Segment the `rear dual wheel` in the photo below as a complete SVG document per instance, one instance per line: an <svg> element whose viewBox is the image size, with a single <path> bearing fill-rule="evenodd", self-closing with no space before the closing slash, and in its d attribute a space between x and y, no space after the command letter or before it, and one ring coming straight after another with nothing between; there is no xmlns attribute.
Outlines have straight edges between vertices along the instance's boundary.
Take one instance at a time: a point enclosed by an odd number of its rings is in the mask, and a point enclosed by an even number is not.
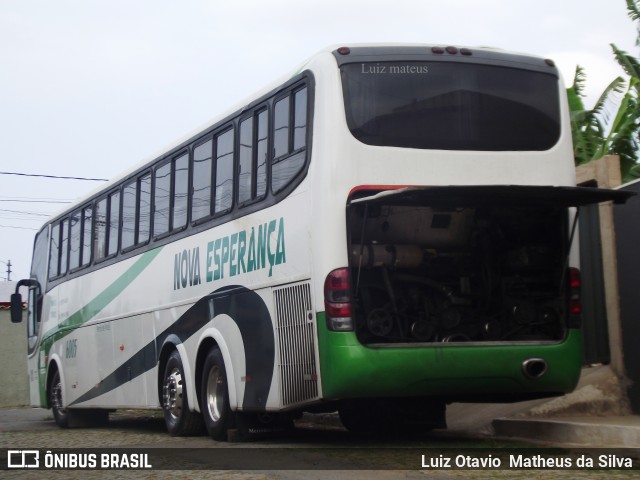
<svg viewBox="0 0 640 480"><path fill-rule="evenodd" d="M211 437L215 440L222 441L227 440L227 430L234 427L234 415L230 408L227 379L225 366L221 351L217 347L213 347L208 353L203 366L201 382L201 409L206 429Z"/></svg>

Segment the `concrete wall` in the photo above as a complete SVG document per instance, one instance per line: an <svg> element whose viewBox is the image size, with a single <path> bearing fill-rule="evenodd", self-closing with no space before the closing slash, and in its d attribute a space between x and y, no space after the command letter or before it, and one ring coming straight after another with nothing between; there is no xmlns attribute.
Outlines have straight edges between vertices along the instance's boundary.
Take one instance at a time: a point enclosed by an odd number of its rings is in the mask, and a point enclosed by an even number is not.
<svg viewBox="0 0 640 480"><path fill-rule="evenodd" d="M18 324L11 323L9 310L4 300L0 309L0 407L28 405L29 401L27 359L27 347L26 320ZM27 316L23 313L23 319Z"/></svg>
<svg viewBox="0 0 640 480"><path fill-rule="evenodd" d="M624 378L625 372L622 349L622 336L620 320L618 274L617 269L616 240L613 215L613 202L606 202L599 205L601 244L606 308L608 323L608 330L611 360L610 365L612 369L620 378ZM596 186L602 188L615 188L621 184L621 178L619 156L609 155L576 168L577 185Z"/></svg>
<svg viewBox="0 0 640 480"><path fill-rule="evenodd" d="M614 206L618 260L618 274L620 301L620 314L622 337L622 347L626 374L628 382L627 392L633 412L640 415L640 294L640 256L637 251L640 246L640 180L625 185L621 189L626 191L635 192L637 195L628 200L625 205L618 205Z"/></svg>

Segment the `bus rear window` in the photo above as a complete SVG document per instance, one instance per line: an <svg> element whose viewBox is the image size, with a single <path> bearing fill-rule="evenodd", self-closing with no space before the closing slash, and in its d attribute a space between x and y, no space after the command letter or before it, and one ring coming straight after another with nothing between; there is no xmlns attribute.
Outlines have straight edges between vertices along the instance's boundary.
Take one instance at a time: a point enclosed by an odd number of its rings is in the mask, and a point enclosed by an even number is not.
<svg viewBox="0 0 640 480"><path fill-rule="evenodd" d="M431 62L379 62L342 65L341 70L347 120L350 131L361 142L371 145L426 149L495 151L537 151L548 150L558 141L560 134L558 78L553 74L521 69L467 63Z"/></svg>

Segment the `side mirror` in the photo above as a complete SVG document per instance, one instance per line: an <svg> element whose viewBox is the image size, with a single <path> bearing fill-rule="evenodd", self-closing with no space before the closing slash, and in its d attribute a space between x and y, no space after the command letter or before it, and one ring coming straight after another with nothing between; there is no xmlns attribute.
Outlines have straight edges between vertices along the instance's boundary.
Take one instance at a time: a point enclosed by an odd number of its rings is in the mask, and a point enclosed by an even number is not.
<svg viewBox="0 0 640 480"><path fill-rule="evenodd" d="M22 297L20 293L15 293L11 295L10 303L11 315L11 319L12 323L22 323L22 309L23 311Z"/></svg>
<svg viewBox="0 0 640 480"><path fill-rule="evenodd" d="M10 303L11 315L11 319L12 323L21 323L22 319L22 298L19 292L19 288L25 286L30 288L35 287L39 288L40 286L37 280L33 279L22 279L16 283L15 293L11 295Z"/></svg>

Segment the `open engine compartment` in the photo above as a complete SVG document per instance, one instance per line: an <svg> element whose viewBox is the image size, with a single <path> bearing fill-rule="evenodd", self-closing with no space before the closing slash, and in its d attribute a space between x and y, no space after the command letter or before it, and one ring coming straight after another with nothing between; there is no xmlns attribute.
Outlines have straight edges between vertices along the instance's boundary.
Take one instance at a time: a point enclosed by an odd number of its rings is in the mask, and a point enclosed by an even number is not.
<svg viewBox="0 0 640 480"><path fill-rule="evenodd" d="M350 256L350 269L356 333L363 344L560 341L566 334L567 302L566 271L570 228L566 206L538 205L533 202L511 202L497 201L465 204L461 201L426 204L393 201L352 202L347 209Z"/></svg>

